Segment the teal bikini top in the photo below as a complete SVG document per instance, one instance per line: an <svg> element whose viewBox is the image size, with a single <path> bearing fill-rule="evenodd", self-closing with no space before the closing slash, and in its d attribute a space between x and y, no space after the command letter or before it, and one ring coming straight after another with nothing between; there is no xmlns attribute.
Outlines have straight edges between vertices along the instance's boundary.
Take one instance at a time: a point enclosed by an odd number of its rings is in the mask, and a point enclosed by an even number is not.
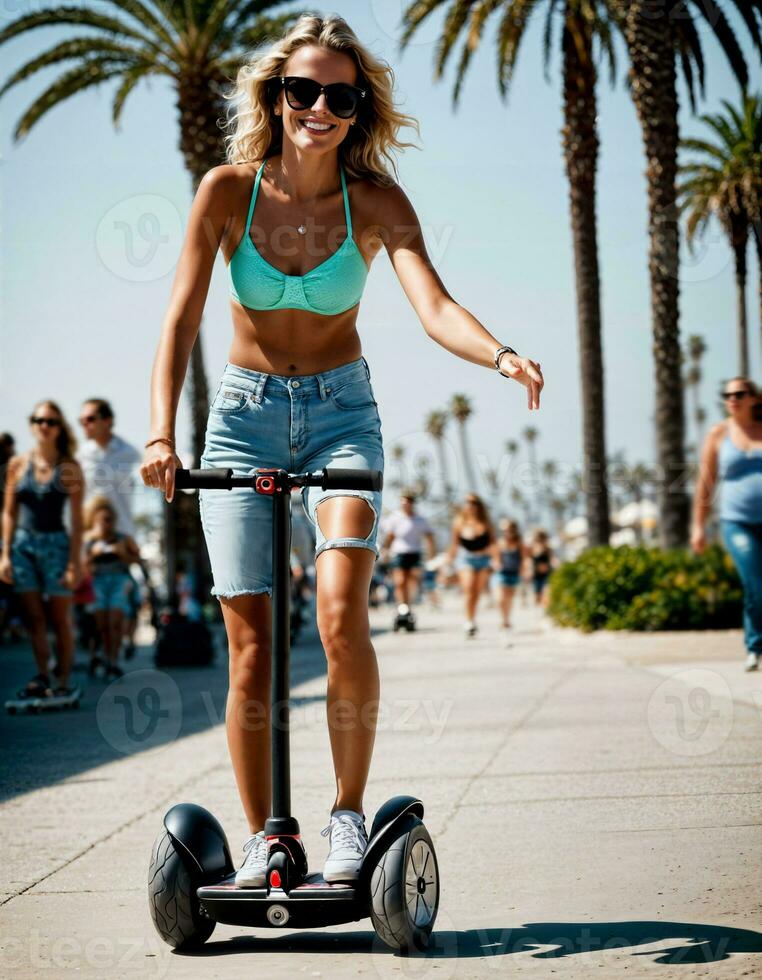
<svg viewBox="0 0 762 980"><path fill-rule="evenodd" d="M368 271L368 267L352 236L352 224L343 165L339 163L345 211L347 235L337 250L324 261L301 277L284 274L263 258L250 238L250 227L264 164L257 171L249 207L245 231L229 263L230 293L242 306L257 310L271 310L285 308L302 309L324 315L333 315L346 311L358 303L362 295Z"/></svg>

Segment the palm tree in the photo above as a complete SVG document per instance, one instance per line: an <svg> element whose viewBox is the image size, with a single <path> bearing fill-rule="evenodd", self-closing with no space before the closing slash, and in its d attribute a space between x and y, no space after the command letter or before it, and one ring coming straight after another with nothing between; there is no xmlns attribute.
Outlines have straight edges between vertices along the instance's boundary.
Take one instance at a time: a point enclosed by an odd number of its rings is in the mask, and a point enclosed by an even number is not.
<svg viewBox="0 0 762 980"><path fill-rule="evenodd" d="M587 494L586 501L591 544L607 543L609 534L609 508L605 474L605 415L596 204L598 150L596 46L608 57L612 79L615 71L609 5L605 0L565 0L562 13L561 45L564 107L563 147L570 192L570 207L574 248L583 420L583 443ZM534 12L544 6L544 57L547 70L553 48L554 23L560 4L555 0L541 4L527 0L459 0L449 8L437 47L434 77L440 80L450 53L462 33L464 41L453 88L453 110L457 107L462 84L471 59L479 45L488 18L499 10L501 15L497 31L497 80L501 98L506 99L514 73L520 47ZM403 31L400 42L401 51L425 18L450 0L414 0L403 13Z"/></svg>
<svg viewBox="0 0 762 980"><path fill-rule="evenodd" d="M514 463L520 447L519 441L512 439L505 441L505 451L508 455L509 459L507 478L507 483L509 487L512 486L513 478L512 472Z"/></svg>
<svg viewBox="0 0 762 980"><path fill-rule="evenodd" d="M555 481L558 474L558 464L553 460L550 459L543 462L541 467L541 471L545 481L544 488L544 502L550 513L553 511L553 502L555 498Z"/></svg>
<svg viewBox="0 0 762 980"><path fill-rule="evenodd" d="M444 441L446 425L449 417L447 412L443 410L431 410L426 417L424 425L425 431L433 439L436 450L442 485L442 494L444 502L449 505L452 500L452 487L449 476Z"/></svg>
<svg viewBox="0 0 762 980"><path fill-rule="evenodd" d="M702 378L701 362L707 349L703 338L699 335L690 335L688 339L687 352L689 367L686 377L688 388L692 394L695 431L695 440L698 447L702 444L703 426L705 414L700 402L700 385Z"/></svg>
<svg viewBox="0 0 762 980"><path fill-rule="evenodd" d="M705 231L711 217L715 216L728 237L734 255L737 299L737 337L739 356L739 374L749 376L749 365L746 291L748 238L752 223L749 208L755 206L749 192L762 181L760 162L762 158L762 100L745 95L739 110L726 100L722 102L724 113L702 115L701 120L710 131L708 139L683 139L680 146L698 157L678 169L685 178L677 189L682 211L689 211L686 234L689 245Z"/></svg>
<svg viewBox="0 0 762 980"><path fill-rule="evenodd" d="M532 521L536 521L538 516L535 510L534 503L540 494L540 487L539 476L535 445L539 432L536 428L529 426L523 430L522 435L527 444L527 449L530 467L532 494L532 498L529 503L529 513Z"/></svg>
<svg viewBox="0 0 762 980"><path fill-rule="evenodd" d="M169 4L159 0L105 0L114 10L77 5L36 9L10 22L0 31L0 44L45 26L83 28L80 35L58 41L13 72L0 87L0 96L40 71L68 64L22 112L14 128L14 140L25 137L47 112L85 90L116 80L112 105L112 122L117 129L127 100L142 79L157 75L168 79L174 91L179 131L179 146L195 192L205 172L225 161L224 138L216 122L226 114L222 92L252 48L291 25L301 12L295 11L270 17L263 12L279 0L230 0L226 3L208 3L195 0ZM206 550L202 545L196 497L180 493L170 509L167 547L168 593L174 595L174 539L189 542L193 551L198 597L206 602L209 573ZM194 458L198 462L203 452L208 406L208 392L200 334L191 352L189 387Z"/></svg>
<svg viewBox="0 0 762 980"><path fill-rule="evenodd" d="M402 465L406 452L406 448L402 443L397 443L390 449L390 455L393 461L396 465L395 474L394 478L389 483L390 486L400 490L407 482L402 475Z"/></svg>
<svg viewBox="0 0 762 980"><path fill-rule="evenodd" d="M707 5L701 0L666 0L660 16L652 0L632 0L622 7L622 28L630 60L630 88L642 129L645 152L649 210L649 265L651 292L651 312L655 373L657 457L660 471L659 499L661 544L665 546L685 546L688 534L689 500L682 486L686 468L684 442L684 410L680 372L679 312L678 307L679 257L676 183L679 136L676 59L679 55L691 102L695 107L695 77L703 94L704 64L699 26L718 40L738 81L745 87L747 82L747 65L721 4L715 0ZM734 8L745 24L756 52L762 51L762 43L756 18L759 9L745 0L726 0L725 6Z"/></svg>
<svg viewBox="0 0 762 980"><path fill-rule="evenodd" d="M529 503L521 491L518 487L514 487L511 491L510 497L512 505L521 511L521 523L524 529L525 534L532 522L532 513Z"/></svg>
<svg viewBox="0 0 762 980"><path fill-rule="evenodd" d="M471 456L466 427L466 423L473 411L470 401L466 395L457 393L452 396L448 413L457 421L461 450L462 462L466 479L467 487L461 488L463 492L472 491L478 493L479 491Z"/></svg>

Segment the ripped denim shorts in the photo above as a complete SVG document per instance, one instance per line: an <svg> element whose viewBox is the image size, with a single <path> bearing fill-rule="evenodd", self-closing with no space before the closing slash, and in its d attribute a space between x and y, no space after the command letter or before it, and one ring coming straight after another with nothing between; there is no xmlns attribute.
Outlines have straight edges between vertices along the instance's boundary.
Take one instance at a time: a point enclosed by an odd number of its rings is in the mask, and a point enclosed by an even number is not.
<svg viewBox="0 0 762 980"><path fill-rule="evenodd" d="M384 469L384 456L380 419L365 357L318 374L286 377L248 369L227 363L210 406L201 468L231 468L240 475L262 467L278 467L294 472L312 472L327 467ZM253 489L236 487L231 490L199 490L200 514L214 581L211 593L219 598L272 592L272 502L269 496L256 493ZM305 487L301 489L302 507L315 532L315 558L327 548L362 547L379 554L377 538L382 492ZM325 538L315 511L322 500L337 495L365 498L374 516L368 537Z"/></svg>

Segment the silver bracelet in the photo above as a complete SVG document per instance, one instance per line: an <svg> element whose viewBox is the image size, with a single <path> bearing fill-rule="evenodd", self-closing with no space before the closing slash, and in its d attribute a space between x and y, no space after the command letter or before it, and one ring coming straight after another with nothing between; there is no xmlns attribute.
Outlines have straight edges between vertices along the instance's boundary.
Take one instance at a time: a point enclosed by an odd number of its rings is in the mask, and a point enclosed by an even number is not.
<svg viewBox="0 0 762 980"><path fill-rule="evenodd" d="M502 375L502 372L500 370L499 364L501 356L505 353L509 353L514 355L519 356L515 350L509 346L501 346L495 353L494 361L496 370Z"/></svg>

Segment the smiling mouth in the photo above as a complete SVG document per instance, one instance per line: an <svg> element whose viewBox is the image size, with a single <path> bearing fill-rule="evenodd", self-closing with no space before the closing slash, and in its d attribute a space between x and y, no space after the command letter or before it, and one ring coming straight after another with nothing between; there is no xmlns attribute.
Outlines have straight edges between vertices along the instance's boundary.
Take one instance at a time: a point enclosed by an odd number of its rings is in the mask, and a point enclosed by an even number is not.
<svg viewBox="0 0 762 980"><path fill-rule="evenodd" d="M326 133L335 128L335 124L325 124L329 128L322 128L318 129L307 125L305 120L299 119L299 125L311 132L315 132L319 133L326 132Z"/></svg>

